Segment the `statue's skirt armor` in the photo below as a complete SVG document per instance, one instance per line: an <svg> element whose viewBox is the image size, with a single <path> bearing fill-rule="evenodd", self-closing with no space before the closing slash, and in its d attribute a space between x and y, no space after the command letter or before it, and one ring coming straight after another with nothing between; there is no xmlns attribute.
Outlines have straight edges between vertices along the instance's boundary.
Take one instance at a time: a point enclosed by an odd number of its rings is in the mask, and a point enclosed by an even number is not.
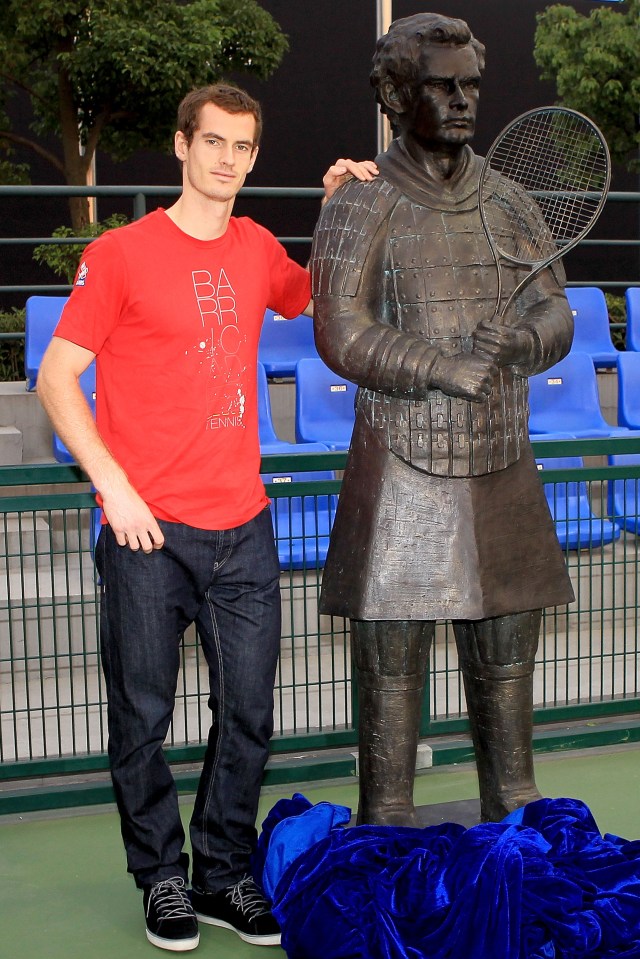
<svg viewBox="0 0 640 959"><path fill-rule="evenodd" d="M572 588L529 444L518 461L505 469L482 476L453 478L437 476L418 471L384 447L363 416L358 413L324 573L321 606L323 612L363 620L395 620L484 619L536 608L567 604L573 600Z"/></svg>

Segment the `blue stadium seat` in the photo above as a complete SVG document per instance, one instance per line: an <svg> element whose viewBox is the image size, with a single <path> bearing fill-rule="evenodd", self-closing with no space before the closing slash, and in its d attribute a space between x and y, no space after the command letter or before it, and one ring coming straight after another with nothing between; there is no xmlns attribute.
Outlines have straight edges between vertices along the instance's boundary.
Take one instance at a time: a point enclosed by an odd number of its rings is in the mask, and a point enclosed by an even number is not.
<svg viewBox="0 0 640 959"><path fill-rule="evenodd" d="M588 354L572 350L564 359L546 371L529 378L529 403L530 407L529 430L532 438L541 433L568 433L577 438L593 438L630 435L626 428L613 426L607 423L601 412L595 367Z"/></svg>
<svg viewBox="0 0 640 959"><path fill-rule="evenodd" d="M603 546L620 537L620 525L595 515L591 510L586 482L580 481L570 482L544 483L544 491L555 526L559 542L564 549L576 550ZM583 461L581 457L540 458L536 460L539 470L583 468Z"/></svg>
<svg viewBox="0 0 640 959"><path fill-rule="evenodd" d="M25 373L27 390L31 391L35 390L38 371L42 358L59 320L64 306L68 300L68 296L51 296L36 295L28 297L26 304L25 327Z"/></svg>
<svg viewBox="0 0 640 959"><path fill-rule="evenodd" d="M325 444L319 443L293 443L280 439L276 434L272 419L268 380L264 368L260 362L257 366L257 383L260 450L262 455L295 453L328 452L329 448Z"/></svg>
<svg viewBox="0 0 640 959"><path fill-rule="evenodd" d="M296 437L299 442L323 442L332 450L343 450L348 449L355 419L354 403L357 389L356 385L332 372L321 359L308 358L300 360L296 367Z"/></svg>
<svg viewBox="0 0 640 959"><path fill-rule="evenodd" d="M263 455L268 454L295 452L294 444L281 440L276 434L272 419L271 407L268 382L265 369L261 362L257 363L257 383L259 428L260 448Z"/></svg>
<svg viewBox="0 0 640 959"><path fill-rule="evenodd" d="M96 374L95 359L81 375L79 381L80 386L93 415L95 415ZM56 461L60 463L69 463L74 462L73 457L57 434L53 432L53 454Z"/></svg>
<svg viewBox="0 0 640 959"><path fill-rule="evenodd" d="M329 537L337 505L338 494L307 494L273 498L271 502L271 510L281 570L318 569L324 567L329 543ZM312 471L308 472L286 472L262 474L264 483L285 484L336 479L334 471Z"/></svg>
<svg viewBox="0 0 640 959"><path fill-rule="evenodd" d="M571 350L585 352L590 356L595 366L607 368L615 367L619 352L612 343L607 303L603 291L598 287L566 288L566 294L574 316L574 336Z"/></svg>
<svg viewBox="0 0 640 959"><path fill-rule="evenodd" d="M621 426L636 430L640 430L640 354L632 351L618 354L618 422Z"/></svg>
<svg viewBox="0 0 640 959"><path fill-rule="evenodd" d="M268 377L294 377L296 364L300 359L308 357L318 358L318 353L315 346L312 318L303 314L291 320L287 320L271 310L267 310L264 318L258 350L258 359L263 365Z"/></svg>
<svg viewBox="0 0 640 959"><path fill-rule="evenodd" d="M640 534L640 478L636 479L616 479L608 481L608 511L610 516L623 528L635 534ZM640 466L640 454L609 454L608 459L609 466Z"/></svg>
<svg viewBox="0 0 640 959"><path fill-rule="evenodd" d="M626 290L625 296L627 329L626 332L626 347L627 351L636 351L640 352L640 288L631 287Z"/></svg>
<svg viewBox="0 0 640 959"><path fill-rule="evenodd" d="M574 434L555 431L556 432L536 433L530 433L530 439L532 442L539 441L564 440L576 438Z"/></svg>

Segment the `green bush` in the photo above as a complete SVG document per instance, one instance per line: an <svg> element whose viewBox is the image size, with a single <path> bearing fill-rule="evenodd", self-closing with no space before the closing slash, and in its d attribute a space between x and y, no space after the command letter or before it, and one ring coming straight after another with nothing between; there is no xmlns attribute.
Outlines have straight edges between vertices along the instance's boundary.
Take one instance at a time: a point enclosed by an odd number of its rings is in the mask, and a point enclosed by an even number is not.
<svg viewBox="0 0 640 959"><path fill-rule="evenodd" d="M25 379L24 358L24 338L18 339L0 339L0 381L5 382L19 381ZM25 309L14 308L11 312L0 312L0 333L25 332Z"/></svg>
<svg viewBox="0 0 640 959"><path fill-rule="evenodd" d="M36 261L49 267L55 274L64 278L69 284L73 283L78 266L85 248L87 244L44 244L35 248L32 255ZM129 222L127 217L121 214L115 214L102 221L89 224L79 231L74 231L70 226L62 226L53 231L52 236L61 238L78 237L94 239L106 231L122 226Z"/></svg>
<svg viewBox="0 0 640 959"><path fill-rule="evenodd" d="M626 324L626 306L624 297L606 293L605 297L607 304L610 324ZM614 345L621 350L625 349L626 329L611 329L611 335Z"/></svg>

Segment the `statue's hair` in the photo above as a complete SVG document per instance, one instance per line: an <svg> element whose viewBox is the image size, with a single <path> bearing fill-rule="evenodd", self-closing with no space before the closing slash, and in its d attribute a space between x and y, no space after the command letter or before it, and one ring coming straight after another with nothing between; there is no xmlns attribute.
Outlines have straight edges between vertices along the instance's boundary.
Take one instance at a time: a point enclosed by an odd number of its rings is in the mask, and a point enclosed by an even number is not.
<svg viewBox="0 0 640 959"><path fill-rule="evenodd" d="M380 86L388 79L398 91L403 90L410 97L420 76L420 54L423 47L434 45L452 47L471 46L476 55L479 69L485 69L485 46L474 37L465 21L433 13L424 13L394 21L386 34L379 38L374 56L370 81L376 92L376 99L383 113L388 114L393 122L397 115L385 104L380 95Z"/></svg>

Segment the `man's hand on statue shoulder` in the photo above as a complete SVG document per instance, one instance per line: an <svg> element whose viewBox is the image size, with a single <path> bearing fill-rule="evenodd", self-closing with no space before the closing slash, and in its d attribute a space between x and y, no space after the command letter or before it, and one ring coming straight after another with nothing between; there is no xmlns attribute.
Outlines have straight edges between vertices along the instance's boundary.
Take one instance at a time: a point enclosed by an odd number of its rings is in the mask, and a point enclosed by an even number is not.
<svg viewBox="0 0 640 959"><path fill-rule="evenodd" d="M526 366L531 361L534 354L535 346L534 336L531 331L502 325L500 317L496 317L489 321L483 321L474 332L474 354L482 355L492 358L499 367L518 365Z"/></svg>
<svg viewBox="0 0 640 959"><path fill-rule="evenodd" d="M497 366L492 357L475 353L462 353L451 356L441 356L437 358L431 370L429 387L438 389L450 396L458 397L475 402L479 402L485 399L491 391L495 379L498 374Z"/></svg>
<svg viewBox="0 0 640 959"><path fill-rule="evenodd" d="M327 202L341 185L354 178L364 182L372 181L379 173L376 163L370 160L360 161L354 161L350 159L338 159L329 169L323 178L323 184L325 191L325 195L322 201L323 204Z"/></svg>

